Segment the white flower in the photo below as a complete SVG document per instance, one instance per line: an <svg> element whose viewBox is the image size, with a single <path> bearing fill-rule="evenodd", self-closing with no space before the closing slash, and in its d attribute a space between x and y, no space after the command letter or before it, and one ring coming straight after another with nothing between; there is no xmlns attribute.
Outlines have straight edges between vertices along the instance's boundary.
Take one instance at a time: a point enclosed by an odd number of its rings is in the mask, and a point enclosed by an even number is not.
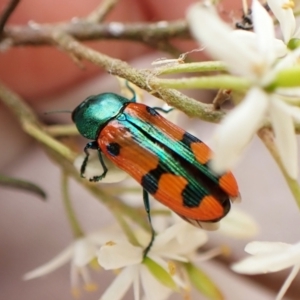
<svg viewBox="0 0 300 300"><path fill-rule="evenodd" d="M71 261L71 288L72 294L76 297L78 297L80 293L79 282L81 277L84 283L84 289L87 291L94 291L97 289L97 285L92 281L89 272L88 265L95 266L95 268L99 267L95 259L100 246L106 242L108 238L119 233L119 228L117 231L117 227L111 227L99 232L93 233L81 238L76 239L74 242L59 254L45 264L25 274L23 279L28 280L49 274L65 264L69 261Z"/></svg>
<svg viewBox="0 0 300 300"><path fill-rule="evenodd" d="M275 16L278 20L279 21L283 37L286 44L290 41L291 38L295 37L299 37L300 33L300 28L299 28L296 33L296 22L293 11L294 3L292 0L268 0L267 2L268 4Z"/></svg>
<svg viewBox="0 0 300 300"><path fill-rule="evenodd" d="M230 211L227 216L220 221L220 228L218 232L227 236L239 239L245 239L250 238L254 236L258 233L259 228L257 222L248 214L241 210L236 208L237 207L232 207Z"/></svg>
<svg viewBox="0 0 300 300"><path fill-rule="evenodd" d="M156 236L153 244L145 260L143 260L143 252L144 248L131 245L128 241L122 240L113 240L101 247L98 256L98 263L106 270L125 267L102 296L100 300L118 300L122 298L131 285L133 285L134 295L134 300L140 299L139 283L141 281L144 293L147 300L160 300L167 299L174 289L180 288L186 290L188 286L176 272L176 265L170 261L188 262L190 256L194 254L196 249L206 243L207 239L206 233L185 222L182 221L170 227ZM173 281L173 287L166 286L160 282L160 280L153 275L149 266L153 263L160 267ZM143 232L144 237L139 236L139 241L143 240L146 246L149 237Z"/></svg>
<svg viewBox="0 0 300 300"><path fill-rule="evenodd" d="M300 267L300 242L296 244L290 244L275 242L250 242L245 248L246 252L252 255L252 256L245 259L240 262L233 265L232 268L235 272L246 274L256 274L281 271L292 266L291 274L289 275L277 296L276 300L280 300L283 296L293 280L299 271Z"/></svg>
<svg viewBox="0 0 300 300"><path fill-rule="evenodd" d="M245 98L224 120L216 133L215 146L215 155L211 166L218 174L230 169L239 155L265 120L269 116L275 135L275 141L283 164L290 178L297 178L298 170L296 137L294 131L293 119L300 119L300 112L287 104L275 93L269 93L264 90L274 79L277 73L284 68L289 67L295 62L295 57L299 57L299 50L290 53L278 63L278 50L275 46L274 27L270 16L257 0L253 0L252 5L253 20L256 37L256 47L251 47L246 43L240 43L231 30L217 15L213 8L200 5L195 5L190 8L187 15L191 30L195 37L205 45L210 54L228 64L228 68L232 73L240 75L250 80L253 85L248 92Z"/></svg>

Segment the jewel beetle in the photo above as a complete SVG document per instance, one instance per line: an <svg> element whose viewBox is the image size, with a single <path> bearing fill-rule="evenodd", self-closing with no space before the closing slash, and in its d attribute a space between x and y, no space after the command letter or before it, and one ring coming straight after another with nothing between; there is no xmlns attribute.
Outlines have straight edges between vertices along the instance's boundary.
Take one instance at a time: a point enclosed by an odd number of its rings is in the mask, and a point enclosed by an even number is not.
<svg viewBox="0 0 300 300"><path fill-rule="evenodd" d="M151 222L149 199L149 193L157 200L172 210L185 220L196 226L201 227L202 222L216 222L223 218L229 211L231 206L231 200L239 196L238 186L234 176L229 172L217 176L209 167L209 162L211 158L211 151L207 145L197 138L166 119L157 112L162 108L153 108L136 102L135 92L127 85L133 94L133 98L129 99L113 93L104 93L89 97L76 107L72 113L72 119L81 135L92 141L86 144L84 151L86 155L81 167L81 175L84 176L89 156L89 150L97 150L103 173L90 179L90 181L98 181L105 177L108 170L103 161L102 153L117 166L126 172L142 186L144 203L152 231L152 238L144 253L150 249L155 234Z"/></svg>

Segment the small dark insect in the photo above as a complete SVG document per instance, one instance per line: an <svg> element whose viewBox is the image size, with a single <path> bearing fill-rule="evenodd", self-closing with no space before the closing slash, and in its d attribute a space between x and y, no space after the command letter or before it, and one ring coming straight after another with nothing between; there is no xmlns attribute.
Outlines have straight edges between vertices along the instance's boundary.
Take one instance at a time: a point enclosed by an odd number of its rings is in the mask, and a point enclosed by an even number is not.
<svg viewBox="0 0 300 300"><path fill-rule="evenodd" d="M252 14L252 10L248 8L247 13L246 15L245 12L242 16L242 20L240 22L236 22L235 25L237 29L248 30L252 30L253 28Z"/></svg>

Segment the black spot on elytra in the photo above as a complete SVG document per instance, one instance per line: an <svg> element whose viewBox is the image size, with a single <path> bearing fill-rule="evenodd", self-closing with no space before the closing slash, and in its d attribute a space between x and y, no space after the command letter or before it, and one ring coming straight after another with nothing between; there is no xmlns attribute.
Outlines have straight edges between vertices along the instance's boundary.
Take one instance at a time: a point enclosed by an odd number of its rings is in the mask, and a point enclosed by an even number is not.
<svg viewBox="0 0 300 300"><path fill-rule="evenodd" d="M183 206L191 208L194 208L199 206L201 201L198 191L192 185L188 183L183 190L181 194L182 196L183 202Z"/></svg>
<svg viewBox="0 0 300 300"><path fill-rule="evenodd" d="M120 148L121 148L119 144L117 143L112 143L108 144L106 148L107 148L108 153L113 156L118 156L120 152Z"/></svg>
<svg viewBox="0 0 300 300"><path fill-rule="evenodd" d="M151 194L155 194L158 189L158 185L160 178L165 172L161 167L159 164L156 168L150 171L142 177L141 184L144 188L145 190Z"/></svg>
<svg viewBox="0 0 300 300"><path fill-rule="evenodd" d="M202 143L202 141L197 138L189 133L187 132L185 132L181 140L182 143L190 147L191 143Z"/></svg>
<svg viewBox="0 0 300 300"><path fill-rule="evenodd" d="M152 108L147 106L146 109L147 112L153 116L159 115L158 114L155 109Z"/></svg>

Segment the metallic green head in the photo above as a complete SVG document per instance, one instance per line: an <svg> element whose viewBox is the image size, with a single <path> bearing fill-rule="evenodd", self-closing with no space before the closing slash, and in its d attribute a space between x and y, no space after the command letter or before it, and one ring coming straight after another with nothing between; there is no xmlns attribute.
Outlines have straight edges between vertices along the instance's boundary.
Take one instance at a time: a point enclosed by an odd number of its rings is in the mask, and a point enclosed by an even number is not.
<svg viewBox="0 0 300 300"><path fill-rule="evenodd" d="M72 119L81 135L91 140L96 140L99 133L108 121L116 117L121 111L125 104L132 101L119 95L112 93L103 93L98 95L87 97L82 103L76 107L72 113Z"/></svg>

